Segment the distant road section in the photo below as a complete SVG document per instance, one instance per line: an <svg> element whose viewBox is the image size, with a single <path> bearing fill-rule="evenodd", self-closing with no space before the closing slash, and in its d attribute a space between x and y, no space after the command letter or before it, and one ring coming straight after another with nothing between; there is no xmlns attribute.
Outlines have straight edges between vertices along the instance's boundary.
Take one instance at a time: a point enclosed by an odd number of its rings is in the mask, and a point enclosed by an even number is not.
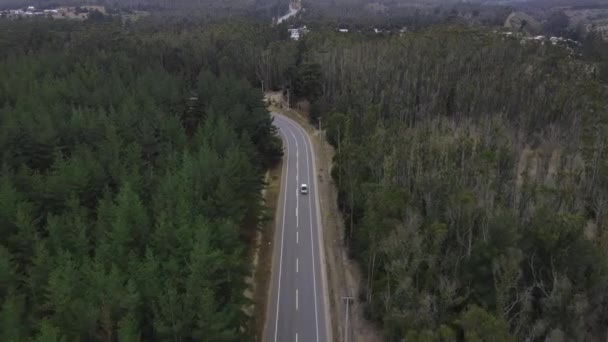
<svg viewBox="0 0 608 342"><path fill-rule="evenodd" d="M283 16L277 19L277 24L281 24L284 21L297 14L301 8L300 2L298 1L293 1L292 3L291 1L289 8L289 12Z"/></svg>
<svg viewBox="0 0 608 342"><path fill-rule="evenodd" d="M277 208L277 224L274 241L272 274L266 324L264 331L264 341L281 342L289 341L312 342L331 342L327 285L322 241L322 237L313 150L310 141L303 128L292 120L281 115L273 113L274 123L278 128L284 143L284 152L281 191ZM301 184L307 184L307 193L301 193Z"/></svg>

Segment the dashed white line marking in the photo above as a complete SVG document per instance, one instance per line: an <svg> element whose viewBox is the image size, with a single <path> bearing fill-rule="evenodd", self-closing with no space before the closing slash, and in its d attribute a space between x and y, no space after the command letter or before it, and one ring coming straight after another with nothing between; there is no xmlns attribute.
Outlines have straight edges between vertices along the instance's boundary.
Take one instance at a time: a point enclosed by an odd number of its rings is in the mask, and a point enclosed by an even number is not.
<svg viewBox="0 0 608 342"><path fill-rule="evenodd" d="M286 206L287 188L285 185L284 196L284 201L282 222L281 229L281 241L279 263L278 290L277 295L276 313L275 328L274 341L277 341L278 334L279 306L280 302L281 286L282 264L283 249L284 235L285 218ZM287 163L286 168L285 177L285 181L287 181L289 173L289 163ZM285 138L286 144L288 144L288 140L287 136L283 134ZM289 158L289 148L287 148L287 161Z"/></svg>
<svg viewBox="0 0 608 342"><path fill-rule="evenodd" d="M296 231L296 243L299 244L299 231Z"/></svg>
<svg viewBox="0 0 608 342"><path fill-rule="evenodd" d="M296 289L296 310L298 310L298 301L299 303L298 296L298 289Z"/></svg>
<svg viewBox="0 0 608 342"><path fill-rule="evenodd" d="M300 272L299 271L299 258L296 258L296 273Z"/></svg>
<svg viewBox="0 0 608 342"><path fill-rule="evenodd" d="M317 299L317 286L315 272L316 274L315 267L314 238L313 229L312 210L313 209L309 210L310 226L311 249L312 259L313 281L314 302L315 312L316 341L319 342L319 331ZM306 169L307 175L306 179L310 181L310 165L311 155L309 155L309 148L312 147L307 144L305 144L306 161L307 165ZM312 187L309 191L311 194L308 199L309 203L309 208L312 208ZM302 130L297 127L296 128L305 140L306 139ZM320 245L319 248L323 248Z"/></svg>
<svg viewBox="0 0 608 342"><path fill-rule="evenodd" d="M299 218L298 214L299 202L299 185L298 187L299 181L298 182L299 176L299 149L298 142L296 137L292 131L290 131L290 133L293 138L295 142L296 148L296 227L300 226L299 225Z"/></svg>
<svg viewBox="0 0 608 342"><path fill-rule="evenodd" d="M295 342L298 342L298 333L295 333Z"/></svg>

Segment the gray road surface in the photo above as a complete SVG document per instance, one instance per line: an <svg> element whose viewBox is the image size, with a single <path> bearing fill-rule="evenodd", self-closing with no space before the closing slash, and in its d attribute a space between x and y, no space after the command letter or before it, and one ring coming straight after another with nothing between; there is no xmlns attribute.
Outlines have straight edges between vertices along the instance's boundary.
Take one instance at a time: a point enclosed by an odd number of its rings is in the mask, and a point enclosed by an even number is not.
<svg viewBox="0 0 608 342"><path fill-rule="evenodd" d="M279 114L273 113L274 123L279 129L284 143L284 150L281 191L277 208L277 224L275 233L271 285L264 332L264 341L281 342L287 341L310 342L331 342L331 327L328 306L328 296L322 242L321 228L313 150L310 140L303 129L296 122ZM300 186L303 182L308 185L308 194L300 194Z"/></svg>

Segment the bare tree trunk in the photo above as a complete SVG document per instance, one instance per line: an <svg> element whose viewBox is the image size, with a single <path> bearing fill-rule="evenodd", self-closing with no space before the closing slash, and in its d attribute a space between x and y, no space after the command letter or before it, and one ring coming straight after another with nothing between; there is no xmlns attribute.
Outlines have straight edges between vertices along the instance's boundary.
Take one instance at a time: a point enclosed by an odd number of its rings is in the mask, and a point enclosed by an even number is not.
<svg viewBox="0 0 608 342"><path fill-rule="evenodd" d="M371 251L369 260L368 279L368 284L367 288L368 288L366 299L367 303L371 303L372 296L373 290L373 282L375 263L376 250L374 245L371 246ZM373 245L376 242L372 242Z"/></svg>
<svg viewBox="0 0 608 342"><path fill-rule="evenodd" d="M353 223L354 203L354 186L352 178L352 174L351 173L350 188L350 222L349 235L349 239L352 239Z"/></svg>

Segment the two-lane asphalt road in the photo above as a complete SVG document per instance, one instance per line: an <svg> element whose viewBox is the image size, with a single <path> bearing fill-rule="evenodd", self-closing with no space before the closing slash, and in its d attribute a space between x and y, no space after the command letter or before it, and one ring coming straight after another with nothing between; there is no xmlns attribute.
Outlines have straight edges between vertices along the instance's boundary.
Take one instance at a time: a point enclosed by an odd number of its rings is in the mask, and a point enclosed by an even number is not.
<svg viewBox="0 0 608 342"><path fill-rule="evenodd" d="M315 165L312 144L301 126L287 117L273 113L274 124L278 127L284 143L284 150L281 192L279 197L273 258L271 288L263 341L282 342L286 341L319 342L331 342L331 327L328 306L327 284L325 271ZM300 191L301 184L308 184L308 193L303 195Z"/></svg>

